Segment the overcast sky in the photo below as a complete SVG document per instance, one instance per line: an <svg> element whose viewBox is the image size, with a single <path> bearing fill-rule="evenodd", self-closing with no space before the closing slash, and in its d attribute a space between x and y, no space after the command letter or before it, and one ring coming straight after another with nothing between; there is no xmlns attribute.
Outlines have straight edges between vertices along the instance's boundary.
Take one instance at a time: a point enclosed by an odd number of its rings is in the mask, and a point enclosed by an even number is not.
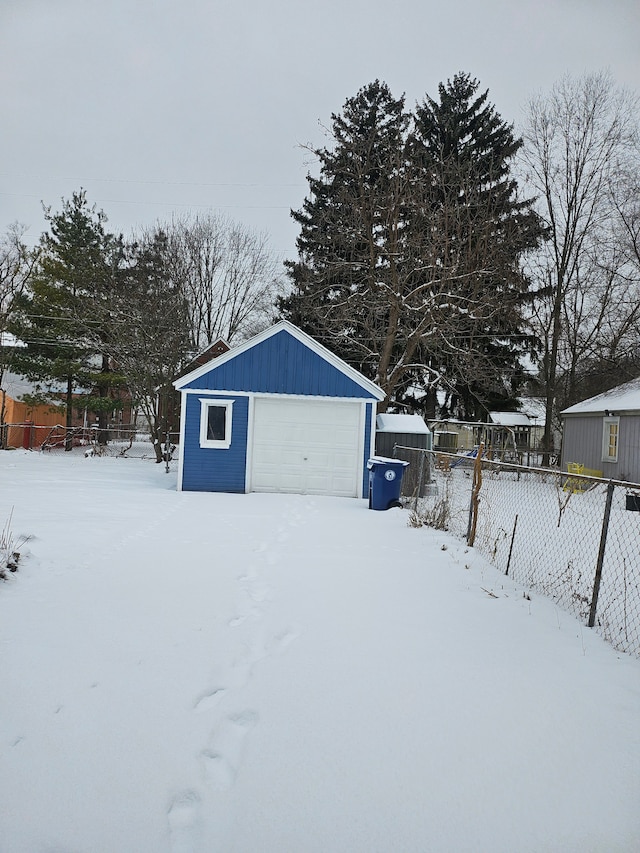
<svg viewBox="0 0 640 853"><path fill-rule="evenodd" d="M322 127L360 87L378 78L387 82L395 96L406 93L409 108L460 70L477 77L504 119L519 125L529 96L548 89L563 75L609 69L617 82L640 91L640 2L634 0L384 0L149 0L0 0L0 232L16 219L29 226L28 242L34 244L45 227L41 202L59 210L61 198L84 186L90 199L106 212L111 230L124 232L189 212L219 211L268 235L278 256L294 256L297 229L288 212L301 205L306 190L305 175L313 165L301 145L322 142Z"/></svg>

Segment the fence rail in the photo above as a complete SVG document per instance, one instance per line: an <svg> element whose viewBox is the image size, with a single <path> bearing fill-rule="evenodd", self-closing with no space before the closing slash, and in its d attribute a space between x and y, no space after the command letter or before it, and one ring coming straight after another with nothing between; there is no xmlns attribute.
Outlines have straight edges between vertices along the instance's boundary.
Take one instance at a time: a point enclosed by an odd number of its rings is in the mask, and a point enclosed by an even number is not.
<svg viewBox="0 0 640 853"><path fill-rule="evenodd" d="M42 451L56 451L71 448L83 448L93 454L138 457L155 456L149 434L137 424L117 424L102 430L96 426L80 426L69 428L61 424L42 426L28 421L21 423L5 423L0 425L0 449L20 448ZM178 441L178 432L168 433L168 442L171 453ZM163 441L167 438L164 434Z"/></svg>
<svg viewBox="0 0 640 853"><path fill-rule="evenodd" d="M483 459L473 455L447 454L396 446L395 455L408 461L414 473L402 495L415 514L416 523L428 524L465 539L505 574L546 596L596 630L617 649L640 656L640 484L608 481L588 475L532 468Z"/></svg>

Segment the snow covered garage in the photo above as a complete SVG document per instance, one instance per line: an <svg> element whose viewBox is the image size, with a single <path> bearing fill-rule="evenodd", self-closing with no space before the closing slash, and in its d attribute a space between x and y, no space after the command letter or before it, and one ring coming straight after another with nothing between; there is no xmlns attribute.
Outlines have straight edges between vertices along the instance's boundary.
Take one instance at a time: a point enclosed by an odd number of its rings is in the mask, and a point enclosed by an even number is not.
<svg viewBox="0 0 640 853"><path fill-rule="evenodd" d="M367 458L372 455L377 402L385 397L381 389L288 321L283 321L193 371L173 383L182 396L178 488L182 490L240 492L281 492L361 497L368 492Z"/></svg>

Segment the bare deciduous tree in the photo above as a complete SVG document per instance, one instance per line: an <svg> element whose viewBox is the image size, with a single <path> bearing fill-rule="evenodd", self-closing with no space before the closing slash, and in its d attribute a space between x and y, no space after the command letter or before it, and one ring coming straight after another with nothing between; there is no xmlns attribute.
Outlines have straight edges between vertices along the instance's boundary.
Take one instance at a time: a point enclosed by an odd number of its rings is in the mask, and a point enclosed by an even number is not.
<svg viewBox="0 0 640 853"><path fill-rule="evenodd" d="M529 183L539 193L538 209L548 228L550 241L543 245L530 271L538 289L533 315L533 328L542 342L541 382L546 401L546 425L543 443L547 459L552 447L552 425L557 403L563 404L570 400L577 368L585 359L598 357L608 337L610 349L618 349L637 319L637 306L629 292L636 285L625 276L628 261L616 236L616 198L620 166L632 156L637 129L638 99L616 86L608 73L597 73L574 79L568 76L557 83L549 94L539 96L530 101L524 135L523 158Z"/></svg>
<svg viewBox="0 0 640 853"><path fill-rule="evenodd" d="M22 239L27 228L16 222L8 228L6 233L0 240L0 334L6 332L16 300L24 290L33 271L37 256L36 252L29 252Z"/></svg>
<svg viewBox="0 0 640 853"><path fill-rule="evenodd" d="M32 274L37 257L37 252L29 252L22 239L27 228L15 222L8 228L6 234L0 239L0 423L4 423L5 403L5 393L3 387L4 374L10 367L12 348L8 346L5 336L10 326L13 312L19 298L24 291Z"/></svg>
<svg viewBox="0 0 640 853"><path fill-rule="evenodd" d="M148 425L157 463L162 461L162 443L168 428L166 404L171 388L171 383L189 361L191 352L187 306L180 284L173 277L168 237L160 228L141 234L137 243L124 247L118 268L114 268L114 284L109 301L102 306L104 325L108 329L109 353L123 375L135 406L142 414Z"/></svg>
<svg viewBox="0 0 640 853"><path fill-rule="evenodd" d="M179 281L188 301L194 349L202 350L220 337L229 342L247 337L268 325L279 284L279 266L270 249L266 235L257 233L222 216L210 214L176 221L165 227L174 279Z"/></svg>

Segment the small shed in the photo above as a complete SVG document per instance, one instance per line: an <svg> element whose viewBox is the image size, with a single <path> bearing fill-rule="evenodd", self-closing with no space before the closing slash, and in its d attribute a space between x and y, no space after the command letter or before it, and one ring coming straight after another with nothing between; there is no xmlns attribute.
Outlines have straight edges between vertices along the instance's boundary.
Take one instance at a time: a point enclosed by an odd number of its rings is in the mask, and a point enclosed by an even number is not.
<svg viewBox="0 0 640 853"><path fill-rule="evenodd" d="M376 455L388 457L392 457L394 446L398 445L407 447L431 450L431 433L422 417L418 415L381 413L376 416Z"/></svg>
<svg viewBox="0 0 640 853"><path fill-rule="evenodd" d="M482 440L504 459L510 456L518 456L531 448L531 422L527 414L520 412L509 412L493 411L488 413L488 423L483 430Z"/></svg>
<svg viewBox="0 0 640 853"><path fill-rule="evenodd" d="M431 468L429 454L421 454L419 450L432 450L432 434L422 417L418 415L381 413L376 416L376 456L393 457L409 462L409 467L403 476L402 491L403 495L414 495L418 489L421 497L427 493L427 487L431 480Z"/></svg>
<svg viewBox="0 0 640 853"><path fill-rule="evenodd" d="M585 469L602 471L603 477L640 484L640 377L570 407L561 412L563 427L563 439L561 459L562 470L567 470L567 463L583 465Z"/></svg>
<svg viewBox="0 0 640 853"><path fill-rule="evenodd" d="M182 396L178 482L179 490L241 492L280 492L359 497L368 494L367 460L374 452L376 404L384 398L384 391L290 322L283 320L239 346L198 367L173 383Z"/></svg>
<svg viewBox="0 0 640 853"><path fill-rule="evenodd" d="M435 433L435 449L444 453L456 453L458 449L459 437L459 432L455 430L444 429L440 428Z"/></svg>

